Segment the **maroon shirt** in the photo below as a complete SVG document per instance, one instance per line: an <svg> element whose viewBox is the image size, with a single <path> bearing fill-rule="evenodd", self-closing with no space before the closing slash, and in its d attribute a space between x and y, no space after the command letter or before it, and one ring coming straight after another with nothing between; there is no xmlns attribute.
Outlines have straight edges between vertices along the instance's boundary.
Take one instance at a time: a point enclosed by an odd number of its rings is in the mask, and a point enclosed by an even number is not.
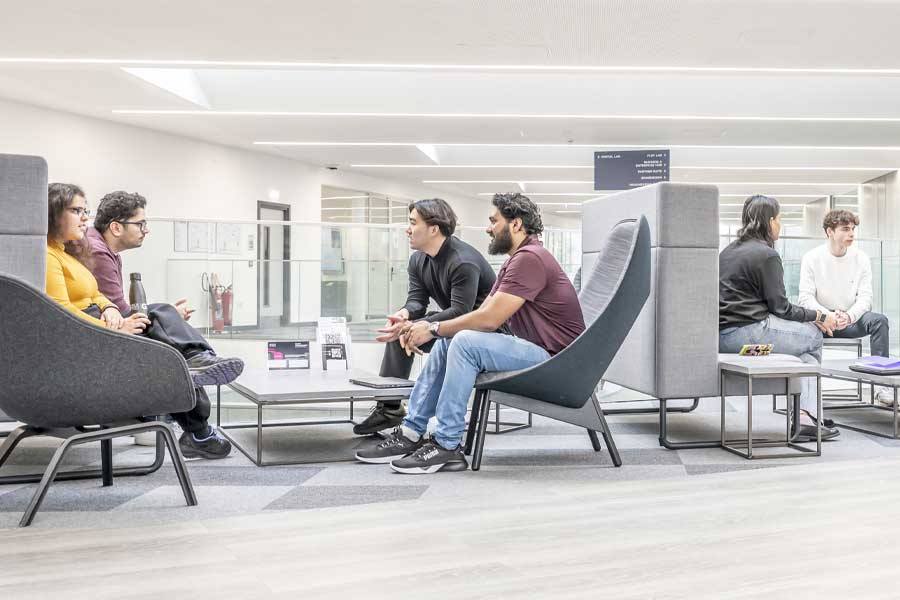
<svg viewBox="0 0 900 600"><path fill-rule="evenodd" d="M515 335L544 348L549 354L554 355L561 351L583 332L585 328L582 312L574 287L556 260L535 236L529 236L502 266L490 295L500 291L525 299L525 303L507 322Z"/></svg>
<svg viewBox="0 0 900 600"><path fill-rule="evenodd" d="M97 281L100 292L108 299L115 304L123 315L130 312L130 306L125 298L122 280L122 261L120 255L112 251L107 244L101 233L91 226L86 234L91 246L93 262L92 273Z"/></svg>

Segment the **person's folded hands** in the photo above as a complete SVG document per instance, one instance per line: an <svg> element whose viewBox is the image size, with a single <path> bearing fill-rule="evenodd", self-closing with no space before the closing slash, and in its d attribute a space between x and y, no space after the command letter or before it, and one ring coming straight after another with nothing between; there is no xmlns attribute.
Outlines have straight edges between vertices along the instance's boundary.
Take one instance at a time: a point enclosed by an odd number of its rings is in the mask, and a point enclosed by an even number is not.
<svg viewBox="0 0 900 600"><path fill-rule="evenodd" d="M433 334L429 331L430 323L427 321L419 321L412 324L401 336L402 344L408 355L414 352L418 354L424 354L418 347L430 341L434 338Z"/></svg>

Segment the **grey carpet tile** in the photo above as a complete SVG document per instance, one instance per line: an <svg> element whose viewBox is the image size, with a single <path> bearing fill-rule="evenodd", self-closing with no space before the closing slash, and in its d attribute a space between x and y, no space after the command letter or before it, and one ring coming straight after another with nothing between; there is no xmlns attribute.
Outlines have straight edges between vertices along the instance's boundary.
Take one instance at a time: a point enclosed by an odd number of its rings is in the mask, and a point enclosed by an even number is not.
<svg viewBox="0 0 900 600"><path fill-rule="evenodd" d="M603 482L677 478L685 476L684 465L635 465L618 468L612 466L611 462L589 466L556 467L508 467L492 465L486 458L479 473L465 473L459 474L476 480L504 480L522 482L543 482L562 481L569 482L586 481ZM436 478L446 476L440 473L432 476Z"/></svg>
<svg viewBox="0 0 900 600"><path fill-rule="evenodd" d="M600 453L589 450L554 449L528 450L485 450L484 461L496 466L564 466L603 465L613 464L609 455L605 448ZM620 449L623 465L680 465L681 461L677 452L672 452L661 449Z"/></svg>
<svg viewBox="0 0 900 600"><path fill-rule="evenodd" d="M263 457L266 462L319 461L327 461L336 459L353 460L357 449L373 443L373 438L353 435L351 424L342 424L271 427L265 429L263 440ZM255 456L257 441L256 428L251 429L228 429L227 434L248 452Z"/></svg>
<svg viewBox="0 0 900 600"><path fill-rule="evenodd" d="M311 467L303 466L250 468L241 466L229 467L208 467L204 464L210 461L197 461L189 464L188 470L192 483L196 486L291 486L302 485L309 479L322 471L325 467ZM169 485L177 484L177 478L173 469L169 466L162 468L159 472L163 475L153 479Z"/></svg>
<svg viewBox="0 0 900 600"><path fill-rule="evenodd" d="M305 509L366 504L403 500L416 500L428 489L429 485L369 486L356 486L304 486L293 489L265 507L266 510Z"/></svg>
<svg viewBox="0 0 900 600"><path fill-rule="evenodd" d="M23 441L12 453L4 464L9 466L20 465L39 465L46 466L52 458L58 444L51 446L29 444ZM91 464L100 461L100 450L99 443L94 444L87 444L69 449L66 453L62 465L76 465ZM119 447L113 446L113 457L126 451L127 447Z"/></svg>
<svg viewBox="0 0 900 600"><path fill-rule="evenodd" d="M111 487L102 487L99 482L92 481L78 482L57 482L51 486L40 508L40 512L51 511L106 511L111 510L148 492L151 488L141 484L132 477L128 484L115 485ZM23 512L31 500L35 489L35 485L29 485L0 496L0 512Z"/></svg>

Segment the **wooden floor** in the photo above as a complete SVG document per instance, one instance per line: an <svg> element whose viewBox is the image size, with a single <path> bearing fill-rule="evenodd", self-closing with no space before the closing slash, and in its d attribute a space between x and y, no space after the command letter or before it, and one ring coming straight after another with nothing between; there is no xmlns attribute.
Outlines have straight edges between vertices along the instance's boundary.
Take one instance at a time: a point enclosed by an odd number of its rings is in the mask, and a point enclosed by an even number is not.
<svg viewBox="0 0 900 600"><path fill-rule="evenodd" d="M14 600L41 598L208 598L212 599L415 598L899 598L900 589L900 459L871 459L716 474L662 481L539 483L493 480L488 467L477 475L484 478L484 493L383 504L294 511L162 526L146 523L131 529L81 530L0 530L0 598Z"/></svg>

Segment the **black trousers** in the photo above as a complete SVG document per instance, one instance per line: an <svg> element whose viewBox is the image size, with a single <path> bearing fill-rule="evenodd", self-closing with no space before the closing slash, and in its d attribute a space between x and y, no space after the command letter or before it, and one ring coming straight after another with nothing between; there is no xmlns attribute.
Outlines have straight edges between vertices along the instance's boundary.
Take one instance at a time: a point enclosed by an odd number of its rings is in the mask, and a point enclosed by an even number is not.
<svg viewBox="0 0 900 600"><path fill-rule="evenodd" d="M885 316L871 311L864 314L853 324L842 330L835 331L833 337L838 338L861 338L870 335L870 349L872 356L889 357L889 319Z"/></svg>
<svg viewBox="0 0 900 600"><path fill-rule="evenodd" d="M386 344L383 359L380 370L380 376L385 377L396 377L404 379L408 379L410 375L415 355L408 356L397 340ZM380 401L378 405L390 408L398 408L403 401L397 400L395 401ZM432 340L419 348L423 351L428 353L436 340Z"/></svg>
<svg viewBox="0 0 900 600"><path fill-rule="evenodd" d="M148 304L148 317L151 323L141 335L166 344L174 348L186 357L199 351L212 351L211 347L204 337L184 320L171 304ZM172 416L184 430L195 434L199 437L205 437L208 431L208 419L210 415L211 406L208 396L201 386L195 389L195 407L189 411L182 413L173 413ZM92 305L83 311L100 319L99 306Z"/></svg>

